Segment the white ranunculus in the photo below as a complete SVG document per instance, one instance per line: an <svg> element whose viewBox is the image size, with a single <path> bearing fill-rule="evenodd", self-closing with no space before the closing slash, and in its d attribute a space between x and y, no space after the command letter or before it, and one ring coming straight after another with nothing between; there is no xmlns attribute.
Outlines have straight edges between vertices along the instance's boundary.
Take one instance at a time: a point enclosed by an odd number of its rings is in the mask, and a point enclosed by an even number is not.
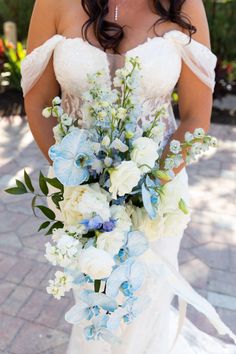
<svg viewBox="0 0 236 354"><path fill-rule="evenodd" d="M91 246L90 248L84 249L81 253L79 260L79 265L81 272L86 274L88 275L93 279L101 279L109 277L112 271L112 269L115 264L113 257L108 253L103 250Z"/></svg>
<svg viewBox="0 0 236 354"><path fill-rule="evenodd" d="M118 254L120 250L124 243L125 237L125 233L121 230L117 228L110 232L105 232L100 234L97 239L97 247L109 253L113 256Z"/></svg>
<svg viewBox="0 0 236 354"><path fill-rule="evenodd" d="M131 192L133 188L137 185L141 177L141 172L139 168L137 166L135 162L131 161L124 161L114 169L111 171L110 175L111 185L109 190L112 194L112 198L115 199L117 198L117 195L122 196L126 194Z"/></svg>
<svg viewBox="0 0 236 354"><path fill-rule="evenodd" d="M73 187L67 186L64 187L64 200L60 202L60 206L62 214L62 219L65 224L65 226L77 225L82 219L83 221L83 217L82 213L78 210L78 205L81 200L81 199L85 192L89 191L89 186L87 185L80 185L82 186L77 186Z"/></svg>
<svg viewBox="0 0 236 354"><path fill-rule="evenodd" d="M116 228L123 231L129 231L132 225L131 219L127 212L125 207L120 205L112 205L110 209L111 213L111 218L115 220L116 220Z"/></svg>
<svg viewBox="0 0 236 354"><path fill-rule="evenodd" d="M89 218L93 216L94 214L98 215L105 221L109 220L110 216L110 212L109 203L106 192L100 188L100 187L98 183L96 184L90 185L89 189L84 193L80 201L79 201L77 209L82 214L84 218Z"/></svg>
<svg viewBox="0 0 236 354"><path fill-rule="evenodd" d="M149 168L146 166L142 166L143 165L147 165L151 168L153 168L158 157L158 144L153 141L152 139L145 137L141 137L133 141L133 149L131 153L131 160L137 164L137 165L143 167L140 167L141 171L144 173L149 171Z"/></svg>

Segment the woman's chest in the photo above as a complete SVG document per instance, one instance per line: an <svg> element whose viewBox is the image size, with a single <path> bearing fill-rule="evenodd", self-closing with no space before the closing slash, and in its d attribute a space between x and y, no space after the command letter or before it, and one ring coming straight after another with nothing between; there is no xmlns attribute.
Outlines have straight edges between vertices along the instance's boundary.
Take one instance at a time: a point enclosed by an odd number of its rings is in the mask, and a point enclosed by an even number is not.
<svg viewBox="0 0 236 354"><path fill-rule="evenodd" d="M170 42L161 37L157 37L149 39L144 43L129 51L123 56L113 55L109 55L80 38L65 39L55 48L54 55L54 68L57 79L63 91L78 97L88 88L88 74L93 74L98 71L102 71L106 74L104 78L106 84L110 84L111 78L115 68L123 65L126 57L139 57L141 64L141 73L140 84L141 94L145 97L156 97L168 95L174 88L178 80L181 70L181 57L176 47Z"/></svg>

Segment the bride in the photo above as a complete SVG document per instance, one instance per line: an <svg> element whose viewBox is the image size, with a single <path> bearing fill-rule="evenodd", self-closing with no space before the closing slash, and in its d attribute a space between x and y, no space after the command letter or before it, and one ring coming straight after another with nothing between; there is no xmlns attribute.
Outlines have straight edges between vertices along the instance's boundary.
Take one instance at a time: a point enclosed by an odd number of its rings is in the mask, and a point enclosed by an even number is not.
<svg viewBox="0 0 236 354"><path fill-rule="evenodd" d="M28 41L28 54L22 65L22 86L25 98L25 105L30 127L37 143L49 162L48 149L54 142L52 131L54 121L42 119L42 109L50 104L54 97L60 95L64 110L75 119L81 102L81 96L86 89L86 75L101 70L107 73L107 81L111 80L111 75L117 67L121 67L127 57L138 56L141 62L142 70L140 97L149 109L163 103L169 107L163 143L165 147L164 156L168 151L168 142L171 137L178 140L183 140L185 133L199 127L207 131L210 123L216 56L211 52L208 28L204 7L201 0L40 0L36 0L30 27ZM149 284L152 302L148 309L138 317L134 325L125 328L121 335L121 343L112 346L102 341L94 342L85 342L80 327L74 325L67 354L119 353L126 354L166 354L171 352L177 354L207 353L218 354L236 354L235 346L221 342L203 333L186 320L183 327L186 303L193 305L196 309L205 314L220 334L228 334L235 340L234 334L221 321L212 306L194 291L178 272L177 255L185 226L179 219L179 224L164 237L153 242L152 247L155 257L146 259L151 267L159 266L160 271L155 281ZM170 185L170 192L175 193L181 191L188 200L188 183L184 163L175 171L177 175ZM180 123L177 129L171 106L171 94L177 84L179 103ZM180 314L170 306L175 293L180 299ZM80 122L82 128L85 122Z"/></svg>

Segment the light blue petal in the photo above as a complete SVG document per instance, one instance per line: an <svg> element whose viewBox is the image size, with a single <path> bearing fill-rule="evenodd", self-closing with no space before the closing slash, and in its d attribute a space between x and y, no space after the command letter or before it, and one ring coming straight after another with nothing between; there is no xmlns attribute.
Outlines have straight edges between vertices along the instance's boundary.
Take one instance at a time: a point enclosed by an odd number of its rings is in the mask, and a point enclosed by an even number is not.
<svg viewBox="0 0 236 354"><path fill-rule="evenodd" d="M135 256L135 257L139 256L145 252L148 248L148 241L144 234L142 232L138 231L133 231L128 234L128 239L127 246L129 253L130 256Z"/></svg>
<svg viewBox="0 0 236 354"><path fill-rule="evenodd" d="M101 293L96 293L92 291L88 290L85 290L81 292L79 296L81 300L87 304L88 304L89 307L98 306L102 308L106 311L113 312L117 309L117 304L115 300L109 296L105 294Z"/></svg>
<svg viewBox="0 0 236 354"><path fill-rule="evenodd" d="M78 168L74 165L74 161L72 159L56 158L53 164L54 171L55 175L62 184L66 186L75 186L79 185L88 180L89 176L89 172L88 172L87 168Z"/></svg>
<svg viewBox="0 0 236 354"><path fill-rule="evenodd" d="M145 278L146 272L146 268L144 263L137 261L131 265L129 279L128 279L132 285L133 289L133 291L137 291L143 284Z"/></svg>
<svg viewBox="0 0 236 354"><path fill-rule="evenodd" d="M74 130L63 138L60 144L63 151L67 151L71 153L74 156L76 156L79 151L83 152L84 151L84 147L87 146L88 134L85 130L81 129L76 129Z"/></svg>
<svg viewBox="0 0 236 354"><path fill-rule="evenodd" d="M88 305L82 302L79 302L79 303L73 306L65 315L65 319L68 323L75 324L79 324L82 320L86 319L89 315L89 310Z"/></svg>
<svg viewBox="0 0 236 354"><path fill-rule="evenodd" d="M107 280L106 293L108 296L115 297L118 295L119 291L119 289L122 283L128 280L128 277L130 269L131 259L130 259L124 263L116 268L111 274Z"/></svg>
<svg viewBox="0 0 236 354"><path fill-rule="evenodd" d="M152 194L150 192L146 187L144 183L142 185L142 198L145 210L146 210L150 218L153 219L157 216L157 212L155 207L153 205L151 201Z"/></svg>

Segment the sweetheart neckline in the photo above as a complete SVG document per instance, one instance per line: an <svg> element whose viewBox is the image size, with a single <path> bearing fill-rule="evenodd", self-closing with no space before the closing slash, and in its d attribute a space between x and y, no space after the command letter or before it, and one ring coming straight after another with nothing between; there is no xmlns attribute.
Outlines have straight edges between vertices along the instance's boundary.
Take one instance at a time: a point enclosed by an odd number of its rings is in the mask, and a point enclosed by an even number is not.
<svg viewBox="0 0 236 354"><path fill-rule="evenodd" d="M147 38L145 41L139 44L134 47L123 53L118 54L114 53L108 53L102 50L103 49L98 47L94 45L93 45L89 42L81 37L67 37L63 35L58 35L61 36L67 41L73 41L75 40L80 41L86 45L92 48L105 55L105 56L118 57L126 57L130 55L130 53L131 53L139 48L143 47L149 43L154 41L155 40L163 40L165 39L164 36L148 37ZM169 33L170 31L163 34Z"/></svg>

